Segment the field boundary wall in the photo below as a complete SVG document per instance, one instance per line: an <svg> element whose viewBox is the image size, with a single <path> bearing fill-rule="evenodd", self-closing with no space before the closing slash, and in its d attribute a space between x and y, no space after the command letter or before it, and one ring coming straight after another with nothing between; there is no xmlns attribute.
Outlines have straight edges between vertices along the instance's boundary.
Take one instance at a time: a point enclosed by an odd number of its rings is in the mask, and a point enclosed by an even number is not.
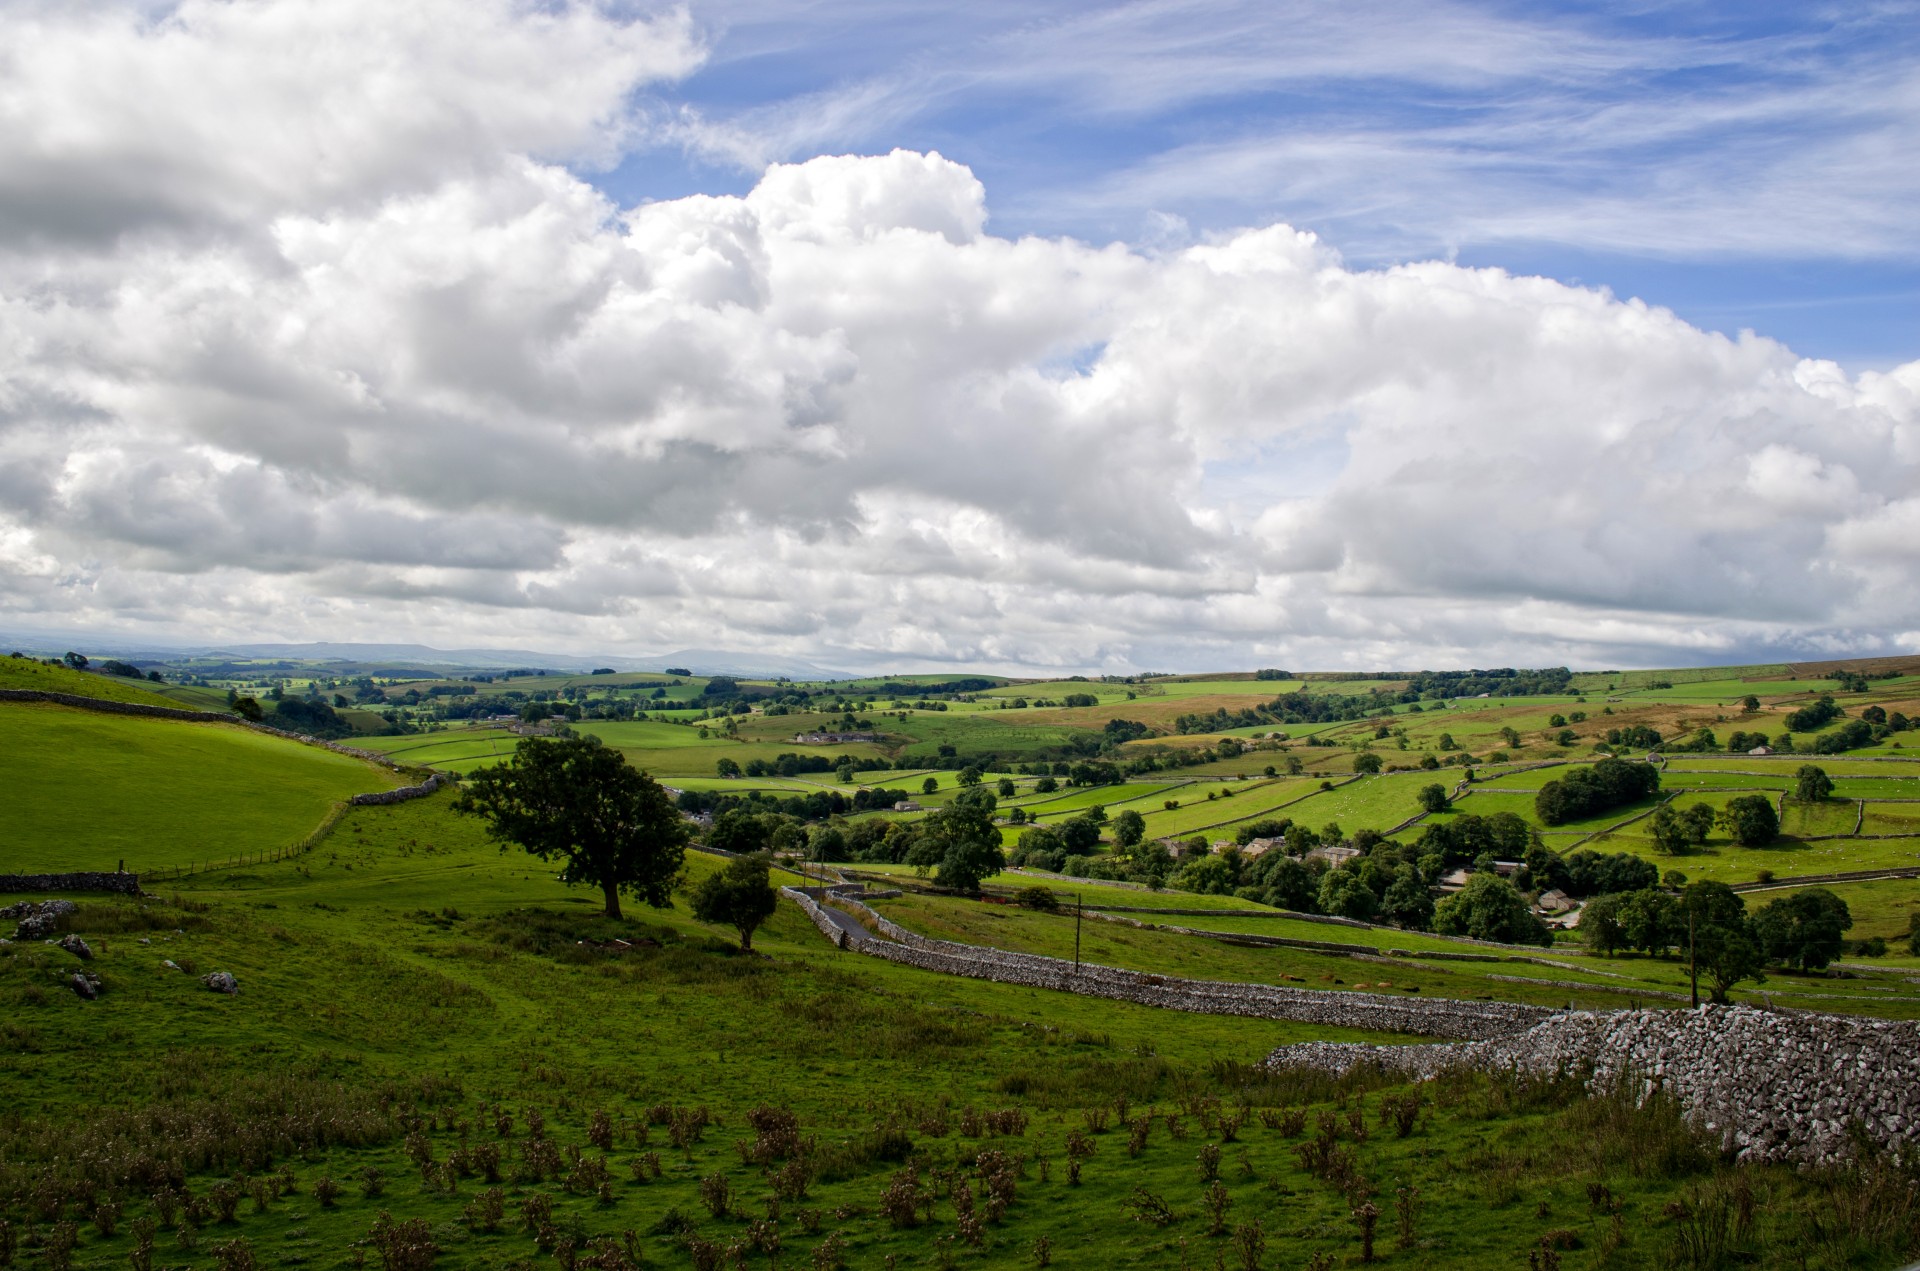
<svg viewBox="0 0 1920 1271"><path fill-rule="evenodd" d="M70 872L30 875L0 874L0 893L47 892L100 892L133 895L140 894L139 875L123 872Z"/></svg>
<svg viewBox="0 0 1920 1271"><path fill-rule="evenodd" d="M1291 989L1248 983L1189 980L1055 958L933 939L908 931L850 895L834 894L830 897L881 934L853 934L822 913L815 892L827 898L824 890L786 888L781 893L799 904L816 926L840 947L908 965L950 974L1081 994L1197 1013L1236 1015L1429 1036L1487 1038L1517 1031L1553 1014L1544 1008L1505 1003L1466 1002L1449 999L1403 999L1353 991Z"/></svg>
<svg viewBox="0 0 1920 1271"><path fill-rule="evenodd" d="M1920 1116L1920 1023L1706 1005L1692 1010L1640 1010L1560 1013L1516 1034L1464 1044L1393 1046L1312 1042L1280 1047L1266 1060L1270 1067L1307 1067L1338 1074L1364 1065L1423 1080L1460 1066L1541 1076L1581 1072L1591 1089L1602 1090L1624 1081L1642 1100L1657 1088L1676 1099L1688 1117L1735 1159L1831 1164L1854 1154L1856 1132L1884 1151L1909 1151Z"/></svg>

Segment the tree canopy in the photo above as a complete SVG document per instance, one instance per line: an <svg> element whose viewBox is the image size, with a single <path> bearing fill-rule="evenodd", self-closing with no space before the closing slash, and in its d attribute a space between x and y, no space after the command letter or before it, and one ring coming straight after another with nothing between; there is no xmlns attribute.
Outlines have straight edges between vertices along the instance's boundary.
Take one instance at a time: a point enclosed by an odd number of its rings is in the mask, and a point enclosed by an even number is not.
<svg viewBox="0 0 1920 1271"><path fill-rule="evenodd" d="M1460 892L1442 899L1434 910L1433 929L1440 934L1464 936L1497 942L1547 945L1551 943L1551 932L1530 910L1526 901L1507 881L1490 871L1475 873Z"/></svg>
<svg viewBox="0 0 1920 1271"><path fill-rule="evenodd" d="M1801 972L1826 968L1844 948L1844 933L1854 925L1847 902L1829 890L1815 887L1770 901L1754 917L1754 931L1767 957Z"/></svg>
<svg viewBox="0 0 1920 1271"><path fill-rule="evenodd" d="M490 838L519 845L539 859L562 861L561 882L601 888L607 917L621 918L620 896L623 891L656 908L668 907L681 870L689 828L665 791L646 774L631 767L622 754L590 736L554 739L524 738L506 763L477 770L468 777L455 811L483 818Z"/></svg>
<svg viewBox="0 0 1920 1271"><path fill-rule="evenodd" d="M742 951L750 951L752 934L777 908L778 896L771 884L768 862L761 856L741 856L727 861L723 868L701 880L692 891L692 915L700 921L732 926L738 932Z"/></svg>
<svg viewBox="0 0 1920 1271"><path fill-rule="evenodd" d="M1759 846L1773 842L1779 835L1779 820L1773 802L1764 795L1750 794L1736 796L1729 800L1719 815L1719 819L1733 840L1741 846Z"/></svg>
<svg viewBox="0 0 1920 1271"><path fill-rule="evenodd" d="M1587 768L1573 770L1564 777L1547 783L1536 796L1536 810L1544 824L1556 825L1637 801L1657 792L1661 775L1652 765L1607 757Z"/></svg>

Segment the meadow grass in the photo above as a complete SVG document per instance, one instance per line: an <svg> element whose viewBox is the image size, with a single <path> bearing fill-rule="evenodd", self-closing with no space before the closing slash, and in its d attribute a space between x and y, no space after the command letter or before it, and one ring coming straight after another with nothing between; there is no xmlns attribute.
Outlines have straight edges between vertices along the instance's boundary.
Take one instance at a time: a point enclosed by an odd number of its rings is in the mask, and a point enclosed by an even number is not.
<svg viewBox="0 0 1920 1271"><path fill-rule="evenodd" d="M105 1197L95 1161L167 1169L200 1202L237 1176L240 1200L230 1222L209 1216L191 1249L163 1225L154 1259L167 1266L231 1265L239 1239L262 1264L354 1268L380 1256L366 1242L380 1212L421 1221L444 1266L516 1268L551 1247L603 1236L660 1266L692 1265L687 1236L722 1246L777 1232L788 1265L806 1265L832 1233L848 1266L1032 1266L1039 1238L1058 1267L1161 1267L1235 1259L1235 1227L1260 1223L1263 1267L1358 1258L1355 1199L1373 1196L1384 1211L1375 1253L1404 1266L1473 1268L1523 1263L1530 1248L1568 1243L1564 1266L1667 1267L1681 1234L1669 1202L1715 1184L1716 1162L1664 1104L1581 1096L1571 1084L1461 1075L1414 1090L1364 1073L1344 1082L1247 1066L1285 1040L1366 1035L1241 1017L1187 1015L925 972L834 950L784 904L746 957L679 908L611 921L522 852L501 852L441 797L352 812L322 847L297 861L185 880L176 896L143 902L88 899L69 924L93 943L105 993L89 1004L60 988L71 955L40 945L1 954L0 1197L35 1258L56 1230L35 1204L80 1222L76 1264L123 1265L134 1250L133 1220L159 1213L144 1187L123 1190L112 1235L87 1223ZM1401 967L1260 951L1090 922L1091 943L1108 960L1156 957L1209 973L1295 966L1329 992L1338 980L1492 987L1471 964ZM1832 1243L1868 1180L1811 1178L1780 1168L1739 1175L1771 1199L1732 1242L1756 1258L1815 1232ZM1058 952L1072 939L1066 923L1000 907L914 898L886 904L903 917ZM982 1151L1006 1152L1017 1195L969 1246L940 1172L977 1171ZM770 1205L786 1148L752 1163L759 1106L798 1118L801 1194ZM882 1195L910 1162L932 1201L921 1222L896 1227L881 1215ZM474 1152L499 1147L504 1222L468 1221L489 1187ZM193 976L217 968L239 976L238 997L207 993ZM1339 1169L1314 1171L1303 1145L1329 1133ZM1215 1168L1227 1209L1214 1235L1202 1193ZM1578 991L1501 983L1501 994L1562 1001ZM578 942L618 935L658 942L624 954ZM1403 1138L1381 1100L1418 1096ZM1399 1188L1414 1189L1405 1248L1397 1248ZM723 1217L708 1210L720 1179L736 1200ZM1150 1111L1154 1121L1130 1148L1128 1121ZM526 1205L550 1207L539 1230L519 1221ZM1013 1109L997 1135L980 1124L992 1109ZM552 1144L558 1172L537 1163L536 1138ZM1093 1146L1069 1177L1069 1139ZM315 1196L322 1177L341 1185L329 1206ZM367 1169L383 1175L380 1195L361 1194ZM716 863L690 856L694 879Z"/></svg>
<svg viewBox="0 0 1920 1271"><path fill-rule="evenodd" d="M1180 805L1175 809L1139 807L1145 821L1148 838L1180 837L1256 819L1300 818L1299 809L1307 806L1308 796L1318 793L1320 782L1310 777L1258 780L1246 786L1200 783L1169 789L1161 801L1174 800Z"/></svg>
<svg viewBox="0 0 1920 1271"><path fill-rule="evenodd" d="M6 756L5 828L0 839L0 873L114 869L122 860L132 872L211 861L280 848L302 839L320 823L334 803L355 794L388 789L402 782L387 770L357 759L237 726L115 715L53 705L0 703L0 753Z"/></svg>
<svg viewBox="0 0 1920 1271"><path fill-rule="evenodd" d="M0 656L0 689L35 690L181 709L183 704L160 694L158 687L134 679L76 670L63 665L55 666L31 659Z"/></svg>

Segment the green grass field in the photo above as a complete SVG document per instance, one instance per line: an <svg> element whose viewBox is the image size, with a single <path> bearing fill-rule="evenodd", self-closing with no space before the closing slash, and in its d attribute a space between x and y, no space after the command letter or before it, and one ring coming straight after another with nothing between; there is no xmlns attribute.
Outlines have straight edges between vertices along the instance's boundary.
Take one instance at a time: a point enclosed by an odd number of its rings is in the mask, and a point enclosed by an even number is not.
<svg viewBox="0 0 1920 1271"><path fill-rule="evenodd" d="M52 666L36 660L0 656L0 689L33 690L166 707L195 709L160 693L159 686L128 678L74 670L65 666Z"/></svg>
<svg viewBox="0 0 1920 1271"><path fill-rule="evenodd" d="M356 808L303 857L183 878L164 900L87 899L68 924L92 943L103 996L85 1003L64 988L72 955L40 944L0 949L0 1198L33 1266L54 1229L28 1209L30 1185L135 1153L175 1161L196 1198L237 1174L244 1188L231 1222L209 1217L193 1241L162 1225L154 1262L208 1271L247 1254L261 1265L351 1269L380 1263L367 1238L380 1212L423 1221L443 1267L518 1268L548 1257L519 1219L527 1203L550 1204L556 1239L627 1241L648 1266L690 1267L689 1236L721 1246L777 1235L787 1265L833 1265L832 1239L846 1267L1168 1267L1236 1264L1235 1228L1260 1232L1261 1267L1332 1266L1360 1260L1355 1187L1385 1210L1375 1253L1391 1265L1450 1268L1520 1265L1548 1239L1572 1269L1674 1266L1681 1230L1670 1206L1731 1175L1658 1104L1589 1102L1568 1086L1524 1087L1497 1077L1451 1077L1419 1088L1261 1072L1247 1066L1284 1041L1365 1035L1266 1020L1189 1015L917 971L834 949L785 903L742 957L728 931L636 906L622 924L596 916L598 896L554 882L552 866L495 846L442 795L389 808ZM1115 965L1342 992L1423 993L1616 1007L1678 983L1677 963L1541 951L1562 965L1438 961L1418 955L1461 947L1429 936L1272 919L1169 917L1176 924L1371 943L1416 954L1384 964L1088 921L1082 953ZM287 812L298 769L353 761L237 730L16 706L0 710L10 764L89 774L64 800L141 799L149 838L188 842L259 807ZM1749 1168L1738 1176L1769 1199L1734 1245L1758 1266L1787 1246L1827 1250L1860 1204L1846 1179ZM951 1201L931 1192L930 1221L897 1226L880 1216L880 1196L911 1160L925 1182L986 1150L1008 1152L1018 1182L1011 1206L966 1245ZM968 901L914 896L880 903L910 926L1010 948L1068 954L1072 919ZM1782 1003L1911 1018L1920 1002L1898 975L1837 982L1773 977L1763 988ZM812 1143L802 1189L774 1206L772 1170L742 1159L756 1105L790 1110ZM77 1225L73 1266L127 1265L136 1221L157 1213L145 1187L124 1190L113 1223ZM1320 1114L1342 1127L1351 1111L1367 1135L1336 1129L1357 1181L1331 1182L1308 1171L1300 1150ZM530 1170L533 1116L552 1141L606 1167L606 1187ZM443 1165L488 1143L503 1147L499 1229L471 1220L488 1181ZM1090 903L1222 910L1245 902L1086 884ZM1194 1162L1216 1145L1225 1219L1212 1235ZM715 1123L679 1148L669 1142L668 1109L705 1107ZM1401 1138L1381 1111L1383 1094L1418 1095L1422 1109ZM972 1109L1017 1111L1019 1131L984 1138ZM218 968L239 977L238 997L208 993L194 976ZM1866 922L1890 924L1899 913L1855 888ZM1590 1215L1590 1187L1605 1183L1621 1220ZM580 942L616 935L653 942L622 954ZM1145 1140L1129 1148L1121 1120L1153 1112ZM1143 1196L1169 1206L1165 1226L1134 1219ZM243 1192L284 1166L293 1191ZM72 846L67 829L33 828L43 849ZM1095 1146L1069 1179L1069 1134ZM1848 1254L1861 1265L1890 1265L1890 1245ZM708 1207L722 1181L735 1200L725 1214ZM322 1177L343 1185L336 1203L316 1199ZM697 881L717 863L694 853L686 870ZM608 1138L588 1143L594 1114L605 1113ZM239 743L242 763L206 749ZM1302 1111L1300 1132L1271 1114Z"/></svg>
<svg viewBox="0 0 1920 1271"><path fill-rule="evenodd" d="M112 715L56 706L0 703L0 753L6 756L5 830L0 830L0 872L114 869L122 860L135 873L284 847L313 831L336 800L401 784L390 772L366 762L234 726Z"/></svg>

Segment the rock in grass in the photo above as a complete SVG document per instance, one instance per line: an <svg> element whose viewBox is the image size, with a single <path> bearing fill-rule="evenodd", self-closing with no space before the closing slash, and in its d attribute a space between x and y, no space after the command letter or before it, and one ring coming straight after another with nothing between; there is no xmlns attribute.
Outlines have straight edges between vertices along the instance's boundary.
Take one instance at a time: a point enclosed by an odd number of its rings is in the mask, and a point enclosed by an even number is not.
<svg viewBox="0 0 1920 1271"><path fill-rule="evenodd" d="M93 951L86 941L76 934L69 933L58 941L58 946L64 950L83 960L91 960L94 956Z"/></svg>
<svg viewBox="0 0 1920 1271"><path fill-rule="evenodd" d="M96 1000L101 988L101 979L85 971L76 971L71 976L69 982L72 989L77 995L86 1000Z"/></svg>
<svg viewBox="0 0 1920 1271"><path fill-rule="evenodd" d="M75 903L64 899L41 902L20 902L0 909L0 918L18 919L18 925L14 936L16 940L30 940L50 938L56 932L59 918L75 910Z"/></svg>
<svg viewBox="0 0 1920 1271"><path fill-rule="evenodd" d="M211 990L231 995L239 993L237 981L232 974L224 971L217 971L201 977L201 982Z"/></svg>

